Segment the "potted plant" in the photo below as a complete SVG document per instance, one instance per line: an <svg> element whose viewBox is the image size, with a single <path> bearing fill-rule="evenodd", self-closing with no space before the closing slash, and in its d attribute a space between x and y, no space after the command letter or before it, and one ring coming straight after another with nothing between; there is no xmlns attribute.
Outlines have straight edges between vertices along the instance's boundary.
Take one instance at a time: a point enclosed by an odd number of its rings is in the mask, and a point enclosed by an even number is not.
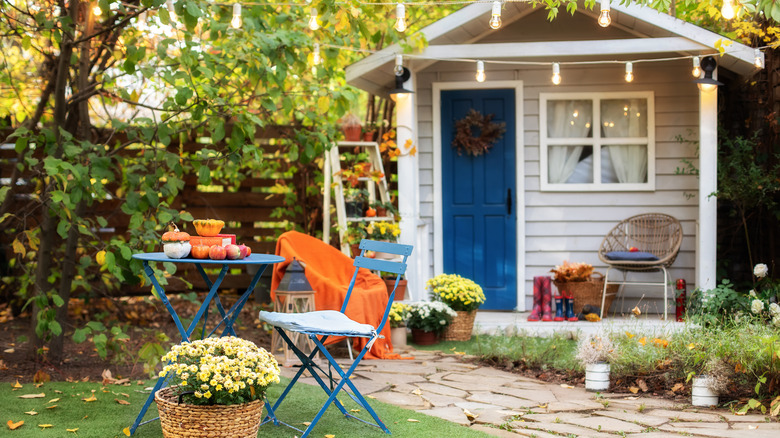
<svg viewBox="0 0 780 438"><path fill-rule="evenodd" d="M376 141L377 139L379 127L379 123L375 121L367 122L363 130L363 141L369 142Z"/></svg>
<svg viewBox="0 0 780 438"><path fill-rule="evenodd" d="M351 187L345 188L345 209L347 217L361 217L364 211L365 201L367 196L365 190Z"/></svg>
<svg viewBox="0 0 780 438"><path fill-rule="evenodd" d="M341 128L345 136L345 141L360 141L362 128L360 120L358 117L351 113L349 113L340 120Z"/></svg>
<svg viewBox="0 0 780 438"><path fill-rule="evenodd" d="M396 223L384 221L379 221L375 222L371 222L365 227L367 239L391 242L396 242L398 237L400 234L400 226ZM393 259L397 257L392 254L380 252L376 252L373 256L379 259Z"/></svg>
<svg viewBox="0 0 780 438"><path fill-rule="evenodd" d="M350 247L350 251L352 256L354 257L358 256L360 252L359 245L361 241L366 235L365 231L363 227L358 225L349 224L346 229L344 233L344 240Z"/></svg>
<svg viewBox="0 0 780 438"><path fill-rule="evenodd" d="M733 368L720 357L712 357L706 362L701 374L694 376L692 372L688 377L693 376L691 396L691 402L693 406L700 406L704 407L717 406L719 401L719 394L727 393L728 385L734 374Z"/></svg>
<svg viewBox="0 0 780 438"><path fill-rule="evenodd" d="M394 302L391 306L390 312L388 318L391 328L391 342L394 348L406 347L407 343L407 335L406 322L409 317L411 306L407 304L398 302Z"/></svg>
<svg viewBox="0 0 780 438"><path fill-rule="evenodd" d="M407 281L402 274L399 279L398 284L395 291L394 301L403 301L405 298L405 294L407 287ZM388 295L392 292L396 282L396 274L380 272L380 276L385 283L387 289Z"/></svg>
<svg viewBox="0 0 780 438"><path fill-rule="evenodd" d="M370 203L370 208L374 209L375 216L380 218L384 217L391 218L396 218L397 214L397 211L392 202L382 202L377 200Z"/></svg>
<svg viewBox="0 0 780 438"><path fill-rule="evenodd" d="M585 365L586 374L585 379L585 388L589 391L603 391L609 388L610 361L615 355L615 347L610 338L606 335L596 335L590 334L581 339L578 343L576 357L581 363Z"/></svg>
<svg viewBox="0 0 780 438"><path fill-rule="evenodd" d="M438 342L438 335L452 322L450 321L458 315L443 302L435 301L429 302L416 302L410 304L409 315L407 322L407 327L411 328L413 342L419 345L431 345Z"/></svg>
<svg viewBox="0 0 780 438"><path fill-rule="evenodd" d="M476 314L476 309L485 302L485 296L481 287L473 281L456 274L440 274L426 281L426 287L432 299L447 304L452 310L456 311L457 315L452 324L448 326L444 334L444 340L466 341L470 339Z"/></svg>
<svg viewBox="0 0 780 438"><path fill-rule="evenodd" d="M256 436L262 417L263 397L268 386L273 383L279 383L279 366L273 355L249 341L231 336L217 338L207 338L173 346L169 352L162 357L162 362L166 364L159 376L171 376L173 385L157 391L155 398L160 415L160 420L164 437L199 437L226 436L247 438Z"/></svg>

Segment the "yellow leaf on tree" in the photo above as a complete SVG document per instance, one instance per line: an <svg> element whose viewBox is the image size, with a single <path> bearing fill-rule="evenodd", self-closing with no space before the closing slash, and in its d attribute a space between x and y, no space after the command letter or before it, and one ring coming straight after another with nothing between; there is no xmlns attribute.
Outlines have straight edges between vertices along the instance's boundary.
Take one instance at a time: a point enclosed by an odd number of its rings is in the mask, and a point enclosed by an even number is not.
<svg viewBox="0 0 780 438"><path fill-rule="evenodd" d="M19 398L26 399L43 398L45 397L45 393L41 393L37 394L27 394L17 397Z"/></svg>
<svg viewBox="0 0 780 438"><path fill-rule="evenodd" d="M98 264L98 265L102 266L105 264L106 252L105 250L100 250L96 255L96 260Z"/></svg>
<svg viewBox="0 0 780 438"><path fill-rule="evenodd" d="M24 421L14 422L12 420L8 420L7 425L10 430L15 430L22 426L24 423Z"/></svg>
<svg viewBox="0 0 780 438"><path fill-rule="evenodd" d="M317 101L317 105L320 112L324 113L328 112L330 103L328 98L326 97L328 96L320 96Z"/></svg>
<svg viewBox="0 0 780 438"><path fill-rule="evenodd" d="M93 393L89 398L86 398L82 399L83 401L88 402L92 402L97 401L97 399Z"/></svg>

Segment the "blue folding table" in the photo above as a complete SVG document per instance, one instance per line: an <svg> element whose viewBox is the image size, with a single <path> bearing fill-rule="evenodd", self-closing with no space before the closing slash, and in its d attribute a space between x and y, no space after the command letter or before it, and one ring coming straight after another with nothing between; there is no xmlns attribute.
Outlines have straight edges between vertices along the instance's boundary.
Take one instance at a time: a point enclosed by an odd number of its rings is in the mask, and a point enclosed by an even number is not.
<svg viewBox="0 0 780 438"><path fill-rule="evenodd" d="M154 289L170 314L182 338L182 342L188 341L198 323L203 319L203 328L201 332L201 338L210 336L224 324L221 336L230 335L236 336L233 326L237 317L260 278L266 266L284 261L284 257L265 254L253 254L241 260L218 260L187 258L179 259L169 258L162 252L136 254L132 257L142 261L145 273L150 280ZM178 315L173 308L154 273L154 269L150 266L150 262L190 263L195 265L209 290L200 307L186 331ZM247 289L230 309L226 311L222 305L218 295L219 287L231 268L235 268L238 265L263 265L254 276ZM168 376L163 376L158 379L153 390L130 429L132 435L139 425L156 420L157 418L142 423L141 421L152 402L157 391L162 388L166 381ZM206 335L205 330L209 306L213 300L222 318L213 330ZM205 271L203 265L215 265L222 268L213 283Z"/></svg>

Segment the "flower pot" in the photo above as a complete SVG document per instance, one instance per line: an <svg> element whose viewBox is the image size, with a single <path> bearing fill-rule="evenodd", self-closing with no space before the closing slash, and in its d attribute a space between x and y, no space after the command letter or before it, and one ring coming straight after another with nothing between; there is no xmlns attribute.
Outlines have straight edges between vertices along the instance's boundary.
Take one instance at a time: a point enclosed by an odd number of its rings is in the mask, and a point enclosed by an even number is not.
<svg viewBox="0 0 780 438"><path fill-rule="evenodd" d="M586 364L585 388L589 391L603 391L608 389L610 384L609 376L610 372L610 364L601 362L600 363Z"/></svg>
<svg viewBox="0 0 780 438"><path fill-rule="evenodd" d="M367 142L375 141L376 140L377 132L375 131L365 131L367 132L363 132L363 140Z"/></svg>
<svg viewBox="0 0 780 438"><path fill-rule="evenodd" d="M358 243L356 244L351 244L350 247L350 251L353 258L359 256L361 251L359 247L360 244Z"/></svg>
<svg viewBox="0 0 780 438"><path fill-rule="evenodd" d="M394 301L403 301L405 298L405 294L407 286L407 280L403 279L399 281L399 282L395 292ZM395 279L383 279L386 285L388 295L391 293L395 284Z"/></svg>
<svg viewBox="0 0 780 438"><path fill-rule="evenodd" d="M709 385L710 379L706 376L702 376L698 377L694 377L692 385L692 406L704 406L706 407L718 405L718 394L711 389Z"/></svg>
<svg viewBox="0 0 780 438"><path fill-rule="evenodd" d="M359 125L349 125L341 127L344 133L346 141L360 141L361 137L362 127Z"/></svg>
<svg viewBox="0 0 780 438"><path fill-rule="evenodd" d="M465 311L457 311L457 317L454 318L451 324L447 326L442 335L443 340L452 341L467 341L471 339L474 322L476 315L476 310L467 312Z"/></svg>
<svg viewBox="0 0 780 438"><path fill-rule="evenodd" d="M402 348L407 346L407 327L391 327L391 342L394 348Z"/></svg>
<svg viewBox="0 0 780 438"><path fill-rule="evenodd" d="M345 211L347 217L362 217L364 210L364 203L361 199L361 201L345 201Z"/></svg>
<svg viewBox="0 0 780 438"><path fill-rule="evenodd" d="M439 342L438 336L436 332L424 331L420 329L413 328L411 329L412 335L412 340L414 344L421 345L433 345Z"/></svg>
<svg viewBox="0 0 780 438"><path fill-rule="evenodd" d="M177 387L168 387L155 392L155 400L157 404L164 438L179 438L184 437L193 438L222 437L245 438L256 438L262 417L264 404L262 400L256 400L248 403L236 405L223 405L203 406L178 403L178 398L176 394Z"/></svg>

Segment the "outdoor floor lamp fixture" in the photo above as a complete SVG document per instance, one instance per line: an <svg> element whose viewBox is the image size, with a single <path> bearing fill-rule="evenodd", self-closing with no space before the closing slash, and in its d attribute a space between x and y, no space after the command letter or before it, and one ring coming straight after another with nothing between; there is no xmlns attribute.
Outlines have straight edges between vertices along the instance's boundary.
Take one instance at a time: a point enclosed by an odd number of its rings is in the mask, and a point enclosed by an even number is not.
<svg viewBox="0 0 780 438"><path fill-rule="evenodd" d="M713 73L717 66L717 62L713 56L707 56L700 60L700 67L704 73L704 77L695 80L692 82L696 83L700 90L706 92L713 91L719 86L724 84L714 79L713 78Z"/></svg>

